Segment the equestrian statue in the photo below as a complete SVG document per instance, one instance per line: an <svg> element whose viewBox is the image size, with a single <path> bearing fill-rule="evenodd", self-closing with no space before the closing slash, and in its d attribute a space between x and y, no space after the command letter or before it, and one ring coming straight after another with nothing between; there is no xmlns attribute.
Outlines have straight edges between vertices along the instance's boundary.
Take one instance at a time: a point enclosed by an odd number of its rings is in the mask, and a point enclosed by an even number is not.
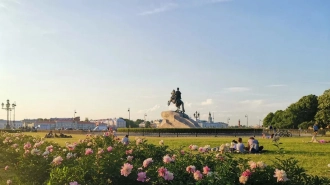
<svg viewBox="0 0 330 185"><path fill-rule="evenodd" d="M168 106L169 106L171 102L176 105L177 109L175 112L183 113L183 115L185 111L184 106L184 104L182 100L181 99L181 91L180 93L179 89L178 87L176 92L173 88L173 91L171 93L171 97L169 101L168 102ZM182 111L180 111L180 107L182 104Z"/></svg>

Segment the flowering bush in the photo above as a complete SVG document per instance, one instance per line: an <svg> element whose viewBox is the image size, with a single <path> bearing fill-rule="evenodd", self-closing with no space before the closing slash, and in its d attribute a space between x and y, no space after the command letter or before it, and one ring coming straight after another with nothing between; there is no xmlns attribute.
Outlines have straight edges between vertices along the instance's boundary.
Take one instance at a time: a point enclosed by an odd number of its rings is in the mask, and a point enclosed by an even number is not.
<svg viewBox="0 0 330 185"><path fill-rule="evenodd" d="M303 169L299 167L294 159L288 159L284 160L278 159L274 160L274 165L268 165L261 161L256 162L239 158L227 152L228 145L224 145L217 151L212 151L210 146L200 147L193 145L189 147L176 149L170 149L161 142L157 145L149 144L143 139L137 138L136 142L132 142L128 145L124 145L118 140L113 138L111 134L105 134L101 136L87 135L85 139L81 140L76 143L66 143L66 146L62 146L18 133L16 134L0 133L0 145L3 149L0 157L0 161L4 164L3 168L6 172L11 170L17 176L13 179L8 179L8 184L47 184L51 185L106 184L124 185L143 184L156 185L175 184L179 185L184 184L193 185L197 184L202 185L217 184L240 185L238 184L255 185L289 184L296 185L330 184L329 179L307 175Z"/></svg>

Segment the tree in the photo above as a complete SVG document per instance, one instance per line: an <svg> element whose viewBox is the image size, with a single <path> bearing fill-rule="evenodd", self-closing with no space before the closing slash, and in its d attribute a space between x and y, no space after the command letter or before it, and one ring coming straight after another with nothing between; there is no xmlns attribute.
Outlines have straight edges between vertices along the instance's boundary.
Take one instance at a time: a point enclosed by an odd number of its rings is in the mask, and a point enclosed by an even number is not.
<svg viewBox="0 0 330 185"><path fill-rule="evenodd" d="M150 121L146 121L145 126L145 128L151 128L151 124Z"/></svg>
<svg viewBox="0 0 330 185"><path fill-rule="evenodd" d="M322 127L326 127L330 125L330 89L329 89L325 91L324 92L321 96L318 97L318 110L315 116L315 121L316 119L319 123L319 126Z"/></svg>
<svg viewBox="0 0 330 185"><path fill-rule="evenodd" d="M89 122L89 120L87 116L85 119L85 122Z"/></svg>
<svg viewBox="0 0 330 185"><path fill-rule="evenodd" d="M274 117L274 114L275 113L271 112L264 118L263 123L263 127L270 127L268 126L272 125L272 121Z"/></svg>

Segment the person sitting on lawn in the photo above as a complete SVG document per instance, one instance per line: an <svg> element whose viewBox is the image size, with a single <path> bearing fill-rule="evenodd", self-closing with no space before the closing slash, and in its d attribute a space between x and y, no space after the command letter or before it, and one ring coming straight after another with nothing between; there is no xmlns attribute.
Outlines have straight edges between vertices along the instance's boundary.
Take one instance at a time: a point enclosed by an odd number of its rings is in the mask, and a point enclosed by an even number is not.
<svg viewBox="0 0 330 185"><path fill-rule="evenodd" d="M260 146L259 148L259 144L258 139L257 141L254 137L250 137L248 141L248 149L250 153L256 153L260 152L263 148L263 146Z"/></svg>
<svg viewBox="0 0 330 185"><path fill-rule="evenodd" d="M231 143L230 147L230 151L233 152L236 150L237 141L235 140L234 139Z"/></svg>
<svg viewBox="0 0 330 185"><path fill-rule="evenodd" d="M245 147L243 143L242 142L242 138L238 138L238 143L236 145L236 151L239 153L245 153Z"/></svg>

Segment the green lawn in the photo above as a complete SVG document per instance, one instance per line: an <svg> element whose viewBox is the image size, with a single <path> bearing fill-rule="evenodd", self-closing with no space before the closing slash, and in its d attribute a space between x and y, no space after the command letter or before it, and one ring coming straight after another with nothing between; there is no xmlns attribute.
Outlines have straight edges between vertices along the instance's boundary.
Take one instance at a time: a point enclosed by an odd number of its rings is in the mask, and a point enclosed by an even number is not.
<svg viewBox="0 0 330 185"><path fill-rule="evenodd" d="M279 142L284 143L280 146L284 149L285 153L284 157L293 157L300 161L300 166L304 167L306 171L310 174L314 175L323 176L330 178L330 168L327 166L330 162L330 143L323 144L315 143L306 143L311 140L311 137L293 137L291 138L281 138ZM202 146L209 145L212 147L216 147L226 143L230 143L234 139L238 139L233 137L163 137L147 137L137 136L145 139L152 144L159 145L159 141L163 140L165 145L168 145L171 149L175 149L184 146L184 150L189 150L188 147L190 144L194 144L198 146ZM268 139L262 139L261 137L257 138L255 138L259 140L260 145L264 146L264 150L267 150L267 152L257 155L253 154L233 154L240 157L245 158L249 158L255 161L263 161L267 163L271 164L271 161L275 159L275 157L281 157L277 153L278 149L274 146L272 140ZM72 134L73 138L51 138L46 140L57 142L61 145L65 145L65 142L75 142L80 139L84 139L86 135L73 135ZM43 137L46 133L26 133L35 136ZM330 140L330 137L319 137L316 139L321 139ZM249 137L243 137L243 142L246 143L248 138ZM135 137L131 135L130 140L134 141Z"/></svg>

